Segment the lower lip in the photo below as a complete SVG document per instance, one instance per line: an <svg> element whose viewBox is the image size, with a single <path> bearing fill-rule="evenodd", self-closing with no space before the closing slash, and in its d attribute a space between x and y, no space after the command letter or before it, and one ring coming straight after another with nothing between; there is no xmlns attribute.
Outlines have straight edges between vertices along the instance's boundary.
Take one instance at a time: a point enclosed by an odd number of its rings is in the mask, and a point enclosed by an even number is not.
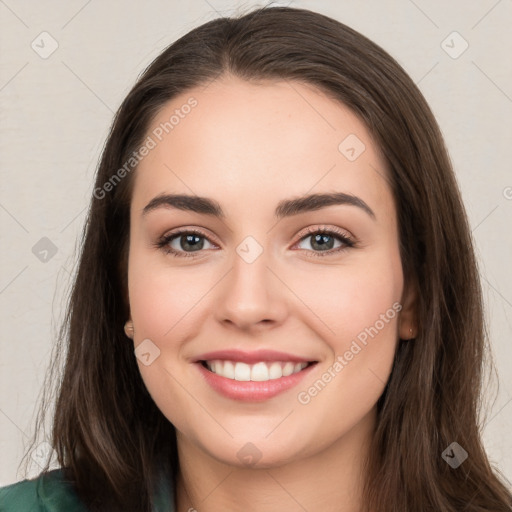
<svg viewBox="0 0 512 512"><path fill-rule="evenodd" d="M299 372L288 376L266 381L239 381L223 377L210 371L200 363L195 363L207 383L216 391L226 397L234 400L245 401L263 401L269 399L294 387L316 366L316 363L310 365Z"/></svg>

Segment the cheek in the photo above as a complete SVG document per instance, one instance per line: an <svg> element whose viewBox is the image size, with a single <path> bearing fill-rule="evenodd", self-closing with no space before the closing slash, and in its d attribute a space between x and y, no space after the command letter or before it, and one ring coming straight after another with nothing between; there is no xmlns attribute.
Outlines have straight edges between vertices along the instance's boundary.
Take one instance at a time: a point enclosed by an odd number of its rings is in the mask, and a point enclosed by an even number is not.
<svg viewBox="0 0 512 512"><path fill-rule="evenodd" d="M397 253L388 252L386 257L379 257L371 264L348 266L337 273L331 271L330 279L322 281L315 279L304 283L301 294L308 292L308 306L319 315L326 326L324 340L331 352L331 358L325 362L315 377L302 385L297 398L305 414L316 416L329 409L330 423L324 427L334 436L341 427L348 429L371 410L384 390L391 371L398 338L398 320L401 307L399 303L403 284L400 260ZM317 284L315 293L311 292L314 280ZM324 286L317 286L321 282L325 282Z"/></svg>
<svg viewBox="0 0 512 512"><path fill-rule="evenodd" d="M329 402L344 403L351 409L361 407L361 411L373 405L380 395L390 374L398 337L398 319L401 308L400 301L403 283L401 263L398 251L388 250L370 255L365 261L336 267L324 268L316 274L303 272L294 280L294 288L298 295L304 298L309 310L305 314L319 326L318 331L323 333L323 340L329 349L330 357L324 364L326 370L338 361L337 366L329 371L336 377L327 376L329 391L321 391L322 397L314 400L327 408ZM359 396L358 405L354 403L354 396ZM317 389L324 390L320 382ZM314 389L311 393L316 396ZM307 384L314 385L314 381Z"/></svg>
<svg viewBox="0 0 512 512"><path fill-rule="evenodd" d="M171 268L163 264L160 257L153 258L135 248L130 254L128 274L130 309L135 329L134 348L147 339L151 340L158 348L159 354L148 366L137 360L141 376L148 391L158 407L171 423L181 430L186 430L187 426L194 423L194 409L190 407L190 393L196 393L190 385L184 386L190 379L187 366L181 359L181 347L196 336L199 322L197 322L197 306L208 291L208 286L203 279L190 279L190 275L182 269Z"/></svg>
<svg viewBox="0 0 512 512"><path fill-rule="evenodd" d="M178 268L164 265L160 256L154 258L141 255L135 248L131 256L129 267L129 297L132 316L137 334L137 341L142 337L153 339L160 344L166 339L175 338L184 327L189 324L195 313L195 309L213 285L215 281L211 275L211 271L194 269Z"/></svg>
<svg viewBox="0 0 512 512"><path fill-rule="evenodd" d="M292 283L293 290L306 306L303 318L309 317L315 324L315 329L323 333L331 348L337 352L346 350L345 346L367 328L376 324L383 335L388 336L391 326L396 330L398 313L396 303L400 300L402 288L402 276L399 258L387 253L386 257L376 258L363 264L312 268L287 276L287 281ZM384 326L381 322L382 315L384 315Z"/></svg>

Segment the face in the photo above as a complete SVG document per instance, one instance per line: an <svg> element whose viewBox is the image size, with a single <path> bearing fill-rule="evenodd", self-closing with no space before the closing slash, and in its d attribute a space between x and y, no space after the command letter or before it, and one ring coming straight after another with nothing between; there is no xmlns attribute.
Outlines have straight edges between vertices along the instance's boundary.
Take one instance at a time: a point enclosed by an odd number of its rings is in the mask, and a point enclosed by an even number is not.
<svg viewBox="0 0 512 512"><path fill-rule="evenodd" d="M328 448L373 421L377 401L390 374L398 337L410 337L398 236L396 212L383 161L365 126L350 110L305 84L281 82L250 83L226 76L204 88L195 88L169 102L157 115L147 133L147 153L136 170L131 207L128 281L130 308L135 331L134 341L140 373L152 398L183 439L208 456L238 467L250 461L262 467L300 460Z"/></svg>

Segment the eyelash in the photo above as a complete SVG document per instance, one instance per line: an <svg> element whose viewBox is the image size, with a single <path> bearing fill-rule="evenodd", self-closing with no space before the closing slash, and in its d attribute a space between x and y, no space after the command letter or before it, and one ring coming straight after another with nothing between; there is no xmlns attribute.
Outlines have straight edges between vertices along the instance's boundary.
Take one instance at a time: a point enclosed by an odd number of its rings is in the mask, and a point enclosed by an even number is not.
<svg viewBox="0 0 512 512"><path fill-rule="evenodd" d="M344 245L335 249L331 249L327 251L315 251L307 250L315 257L324 257L339 253L349 248L355 247L355 243L353 239L335 228L331 229L317 228L307 228L306 233L299 239L297 243L301 242L304 239L316 234L323 235L329 235L341 241ZM166 253L176 257L197 257L193 252L176 251L169 246L170 242L182 235L195 235L206 239L212 243L206 235L199 230L193 229L178 231L165 235L158 240L154 245Z"/></svg>

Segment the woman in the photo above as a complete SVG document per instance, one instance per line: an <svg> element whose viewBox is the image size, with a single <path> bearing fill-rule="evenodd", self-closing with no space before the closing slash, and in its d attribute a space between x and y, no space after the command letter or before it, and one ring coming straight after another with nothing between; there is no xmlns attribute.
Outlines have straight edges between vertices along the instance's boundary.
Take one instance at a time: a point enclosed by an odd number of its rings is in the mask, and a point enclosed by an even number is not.
<svg viewBox="0 0 512 512"><path fill-rule="evenodd" d="M484 335L480 286L466 216L440 131L422 95L400 66L382 49L348 27L312 11L280 7L255 10L237 19L218 19L198 27L167 48L147 69L118 110L99 168L63 337L68 345L65 368L56 403L52 442L61 468L1 489L2 510L189 511L237 510L407 511L506 511L512 506L511 494L490 467L477 427Z"/></svg>

